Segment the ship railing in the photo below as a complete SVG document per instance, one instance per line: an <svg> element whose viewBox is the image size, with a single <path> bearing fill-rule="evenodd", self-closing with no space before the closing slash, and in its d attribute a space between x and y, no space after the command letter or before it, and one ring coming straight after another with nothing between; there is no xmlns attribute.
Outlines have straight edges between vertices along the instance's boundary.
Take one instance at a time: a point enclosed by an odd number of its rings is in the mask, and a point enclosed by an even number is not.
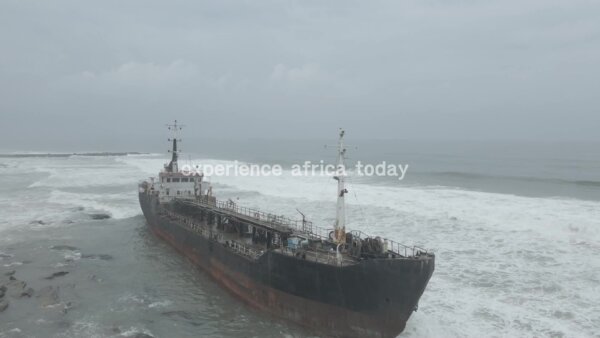
<svg viewBox="0 0 600 338"><path fill-rule="evenodd" d="M142 180L138 181L138 188L140 193L153 194L158 195L158 190L155 189L155 185L151 177L150 180Z"/></svg>
<svg viewBox="0 0 600 338"><path fill-rule="evenodd" d="M428 250L418 246L410 246L385 238L377 237L370 236L363 232L359 230L354 230L350 232L352 236L357 238L362 239L370 238L375 239L379 238L383 244L384 252L390 252L406 257L410 257L415 256L421 254L427 254Z"/></svg>
<svg viewBox="0 0 600 338"><path fill-rule="evenodd" d="M215 207L224 211L231 212L260 222L275 228L280 228L294 230L304 234L311 239L322 240L329 240L329 233L333 230L315 226L311 221L291 219L285 216L268 213L256 209L240 206L231 200L227 201L217 200L211 200L203 197L197 199L195 203L215 208ZM171 199L177 199L174 195Z"/></svg>
<svg viewBox="0 0 600 338"><path fill-rule="evenodd" d="M141 193L149 193L151 190L152 185L151 182L144 180L138 182L138 191Z"/></svg>
<svg viewBox="0 0 600 338"><path fill-rule="evenodd" d="M332 229L328 229L316 226L315 226L307 233L314 239L322 240L327 241L325 240L330 240L330 233L334 230Z"/></svg>
<svg viewBox="0 0 600 338"><path fill-rule="evenodd" d="M238 242L233 240L229 240L225 242L225 244L234 251L240 254L245 255L254 259L255 259L261 256L263 252L256 250L255 249Z"/></svg>
<svg viewBox="0 0 600 338"><path fill-rule="evenodd" d="M215 205L219 208L231 211L274 226L289 228L298 231L307 235L312 239L327 240L332 229L327 229L316 226L310 221L302 220L296 220L283 216L264 212L256 209L239 206L234 202L230 201L217 201Z"/></svg>
<svg viewBox="0 0 600 338"><path fill-rule="evenodd" d="M307 250L300 248L292 248L285 246L283 246L279 249L283 252L296 257L309 261L331 265L343 266L345 264L351 263L354 261L349 260L343 256L339 260L335 251L331 251L320 249L312 248Z"/></svg>
<svg viewBox="0 0 600 338"><path fill-rule="evenodd" d="M210 239L220 241L222 238L222 234L215 232L211 232L208 227L197 222L193 219L188 217L183 216L174 212L165 209L164 213L173 219L180 221L183 225L191 230L196 232L200 234L204 237Z"/></svg>
<svg viewBox="0 0 600 338"><path fill-rule="evenodd" d="M331 229L322 228L314 225L311 221L294 220L284 216L264 212L256 209L239 206L235 202L229 201L219 201L211 202L207 200L201 200L197 202L231 212L260 221L274 227L286 228L295 230L306 235L309 239L326 241L330 239ZM406 257L413 256L422 253L426 254L428 250L418 246L410 246L385 238L380 238L383 244L384 252L389 252ZM353 236L361 239L372 238L378 238L369 235L359 230L354 230L350 232Z"/></svg>
<svg viewBox="0 0 600 338"><path fill-rule="evenodd" d="M232 212L276 227L288 228L301 231L310 232L314 229L312 222L308 221L294 220L284 216L264 212L256 209L239 206L234 202L230 201L220 201L218 200L214 203L207 203L207 201L201 200L198 203L212 206L222 210Z"/></svg>
<svg viewBox="0 0 600 338"><path fill-rule="evenodd" d="M264 253L255 249L233 240L228 240L223 243L223 237L221 233L217 232L212 232L205 226L197 222L193 218L186 217L171 211L165 210L165 214L174 219L176 219L181 222L185 226L191 230L199 233L206 238L207 238L221 242L230 248L234 251L247 256L255 259Z"/></svg>

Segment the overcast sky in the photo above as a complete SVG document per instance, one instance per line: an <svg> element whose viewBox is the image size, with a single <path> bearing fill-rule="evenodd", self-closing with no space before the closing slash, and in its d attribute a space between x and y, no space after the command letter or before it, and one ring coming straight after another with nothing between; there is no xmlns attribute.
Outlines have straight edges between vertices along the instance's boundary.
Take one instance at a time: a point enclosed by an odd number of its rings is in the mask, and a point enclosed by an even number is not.
<svg viewBox="0 0 600 338"><path fill-rule="evenodd" d="M69 137L86 144L111 145L118 141L128 145L161 131L165 123L176 118L185 122L189 131L207 137L239 137L333 138L340 125L359 138L438 139L476 139L600 140L600 1L564 0L509 0L281 1L148 1L62 1L0 0L0 148L27 150L63 146Z"/></svg>

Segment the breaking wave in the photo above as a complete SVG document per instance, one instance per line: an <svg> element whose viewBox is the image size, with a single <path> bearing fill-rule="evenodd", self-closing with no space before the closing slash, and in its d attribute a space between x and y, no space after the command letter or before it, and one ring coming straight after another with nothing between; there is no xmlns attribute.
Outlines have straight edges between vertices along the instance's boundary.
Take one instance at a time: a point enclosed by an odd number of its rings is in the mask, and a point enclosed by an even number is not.
<svg viewBox="0 0 600 338"><path fill-rule="evenodd" d="M530 197L439 186L391 186L350 179L347 212L349 227L403 242L435 249L438 262L433 278L421 301L421 306L408 323L405 335L409 337L450 336L486 336L492 332L499 336L590 336L598 331L594 320L600 317L597 271L600 267L600 201L558 197ZM32 227L67 225L64 221L96 212L108 213L114 218L123 219L140 214L137 198L137 182L149 176L155 176L166 160L159 155L132 155L115 157L87 157L18 159L19 169L36 167L25 171L11 196L0 196L0 226L22 224ZM211 177L216 196L223 199L232 198L240 204L294 217L299 209L320 226L326 227L333 223L335 212L335 182L329 177L294 177L288 169L280 177ZM76 322L69 332L72 336L98 336L106 332L104 327L99 327L90 320ZM149 298L138 308L151 309L171 306L162 298ZM146 331L142 328L121 327L121 335ZM203 164L229 164L233 161L202 159ZM598 181L584 181L567 183L597 186ZM439 175L465 175L461 173L445 172ZM119 299L127 304L140 299ZM20 173L10 169L11 178Z"/></svg>

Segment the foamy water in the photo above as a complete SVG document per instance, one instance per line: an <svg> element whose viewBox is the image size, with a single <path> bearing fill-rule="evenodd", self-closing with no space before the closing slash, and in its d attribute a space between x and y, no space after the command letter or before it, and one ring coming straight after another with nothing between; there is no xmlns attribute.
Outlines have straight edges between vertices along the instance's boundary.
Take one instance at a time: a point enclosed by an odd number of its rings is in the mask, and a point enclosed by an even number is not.
<svg viewBox="0 0 600 338"><path fill-rule="evenodd" d="M350 228L433 249L436 254L436 270L415 314L411 317L403 337L469 336L595 336L600 330L600 201L556 197L550 198L528 197L439 186L393 186L350 180L348 200L348 222ZM137 181L156 174L165 161L158 156L127 156L123 157L95 157L3 159L0 169L5 187L0 196L0 234L8 234L0 239L0 249L27 238L21 233L25 228L44 232L54 228L73 228L91 213L107 213L115 220L126 221L141 214L137 201ZM335 182L329 177L294 177L288 170L282 177L212 177L215 196L236 199L240 204L296 218L298 208L321 227L331 227L335 213ZM117 307L135 307L135 296L146 307L155 310L177 306L176 301L126 293L126 285L115 285ZM68 331L74 336L85 333L103 336L104 332L91 318L76 322ZM146 327L129 330L123 326L122 334L148 331ZM229 163L221 160L196 159L203 164ZM282 334L294 334L294 328L285 328ZM1 327L4 332L15 327Z"/></svg>

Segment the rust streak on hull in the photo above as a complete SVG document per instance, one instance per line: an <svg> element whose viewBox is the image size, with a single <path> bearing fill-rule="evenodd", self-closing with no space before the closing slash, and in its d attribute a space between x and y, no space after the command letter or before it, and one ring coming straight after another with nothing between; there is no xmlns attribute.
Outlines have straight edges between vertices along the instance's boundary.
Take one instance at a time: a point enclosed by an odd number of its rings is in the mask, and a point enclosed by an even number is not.
<svg viewBox="0 0 600 338"><path fill-rule="evenodd" d="M357 330L362 332L365 337L386 337L378 332L370 332L361 328L383 324L377 321L358 313L354 313L341 308L334 307L286 294L274 289L257 284L245 276L231 271L213 257L209 259L209 264L192 249L182 247L180 243L176 242L173 236L155 227L151 227L152 233L166 241L171 246L190 260L197 266L208 272L210 276L233 295L247 304L276 317L284 319L311 329L331 334L333 329L337 337L355 337ZM404 328L406 322L399 322L394 328L400 333ZM341 329L351 323L363 325L353 325L353 331L348 331ZM267 295L261 298L260 295Z"/></svg>

